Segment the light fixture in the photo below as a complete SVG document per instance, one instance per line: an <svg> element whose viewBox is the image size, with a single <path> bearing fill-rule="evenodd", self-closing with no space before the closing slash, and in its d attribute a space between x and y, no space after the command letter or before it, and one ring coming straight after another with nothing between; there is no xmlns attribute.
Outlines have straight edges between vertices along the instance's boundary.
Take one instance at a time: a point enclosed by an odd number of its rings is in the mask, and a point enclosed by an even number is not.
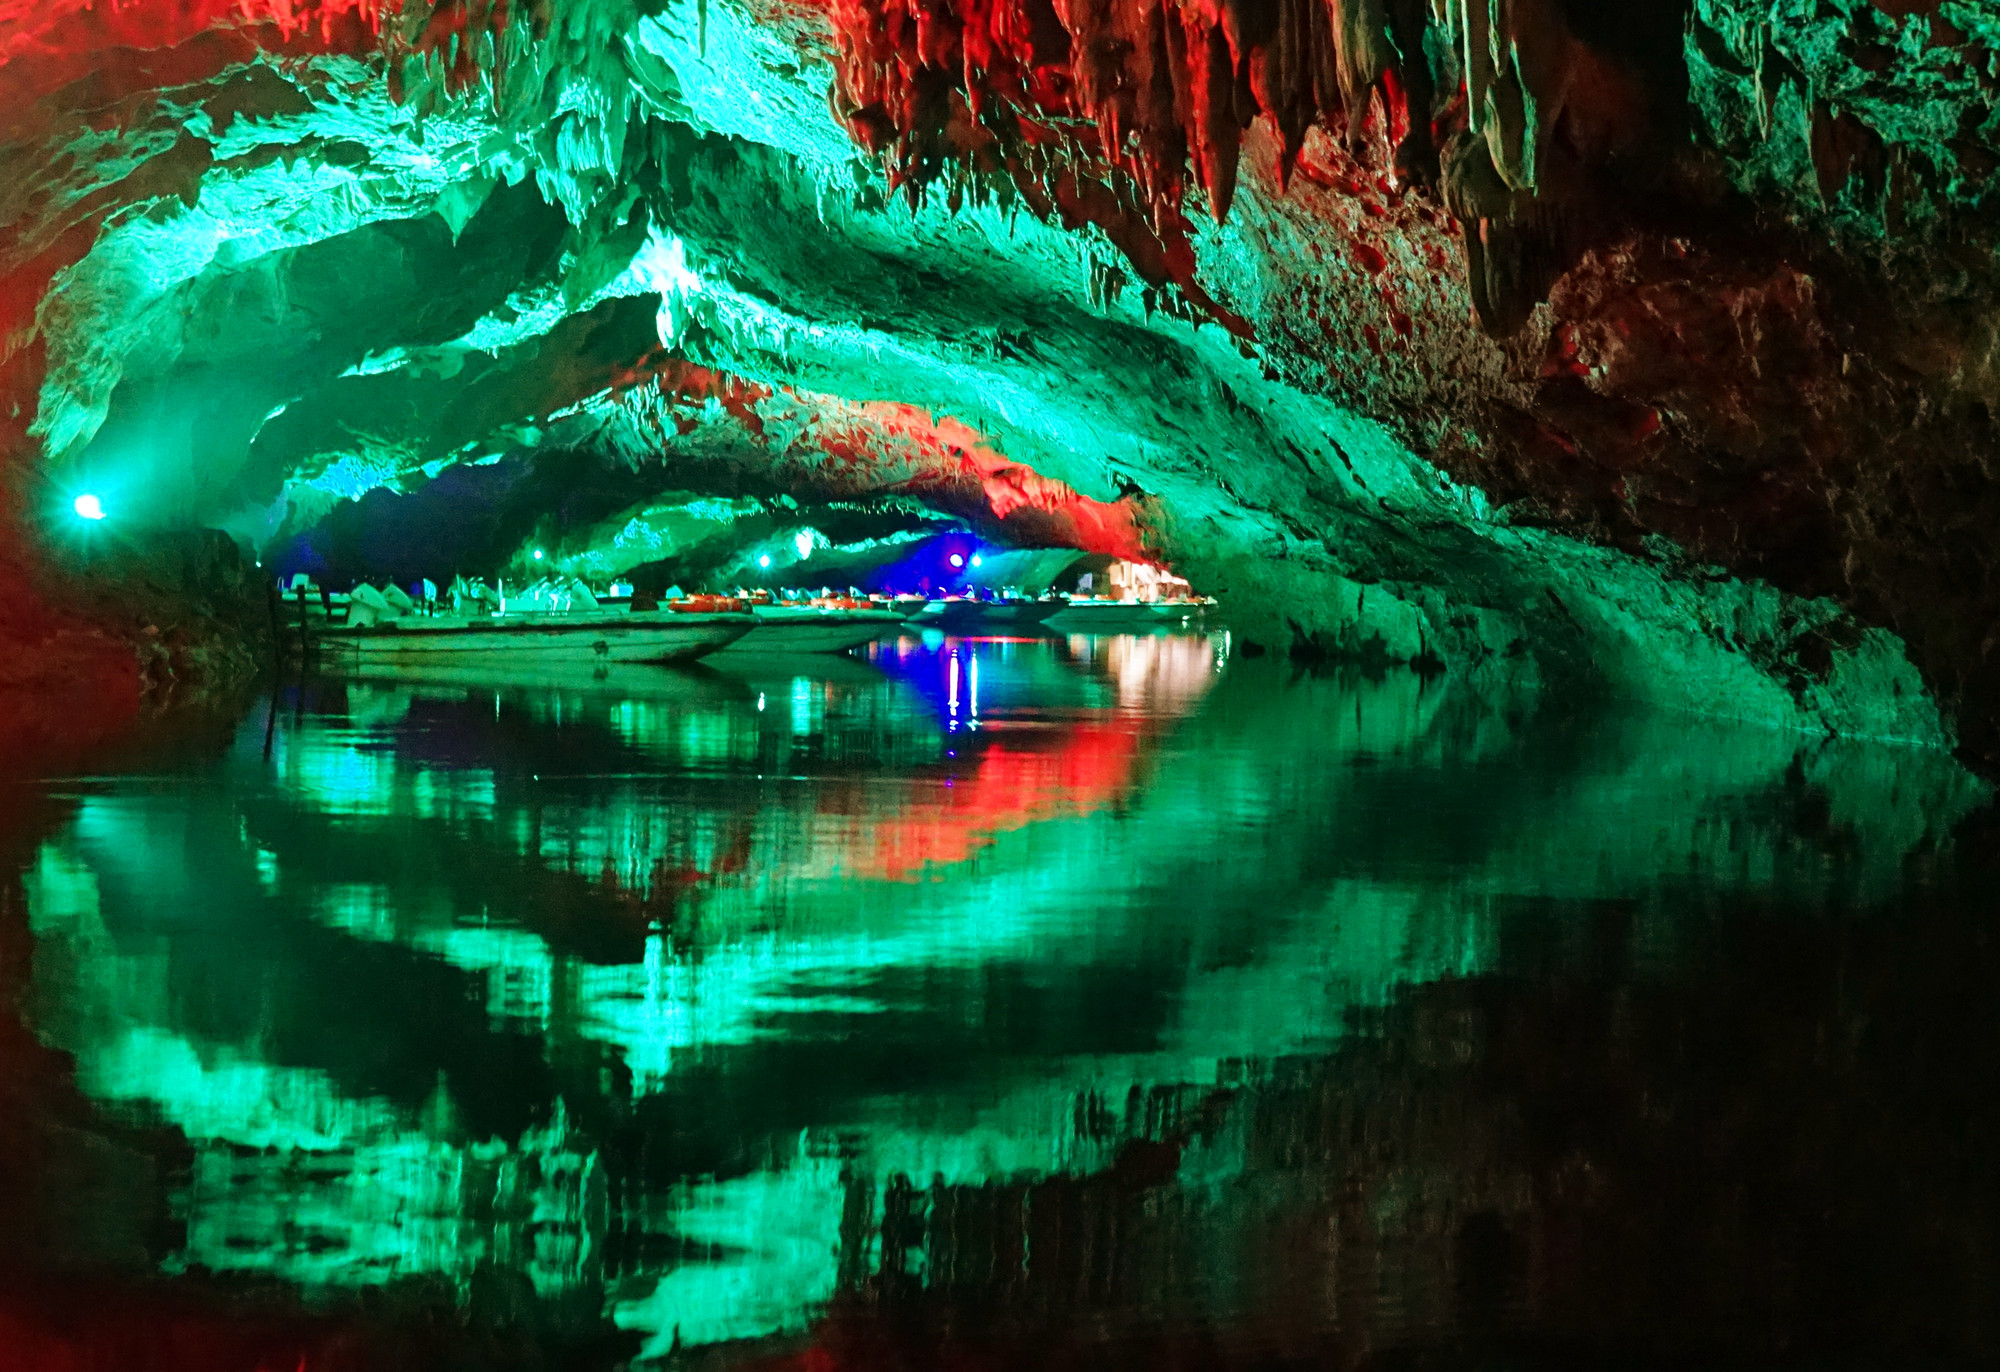
<svg viewBox="0 0 2000 1372"><path fill-rule="evenodd" d="M105 519L106 514L102 507L99 497L93 494L81 494L73 501L73 509L79 517L93 521Z"/></svg>
<svg viewBox="0 0 2000 1372"><path fill-rule="evenodd" d="M761 554L757 560L757 565L761 568L768 569L772 563L772 557L768 554Z"/></svg>
<svg viewBox="0 0 2000 1372"><path fill-rule="evenodd" d="M971 557L971 566L978 567L983 566L983 557L976 554Z"/></svg>
<svg viewBox="0 0 2000 1372"><path fill-rule="evenodd" d="M543 560L544 556L544 551L538 548L533 550L532 555L533 559L537 561Z"/></svg>
<svg viewBox="0 0 2000 1372"><path fill-rule="evenodd" d="M949 559L950 565L955 569L962 569L965 565L965 559L961 554L953 553Z"/></svg>

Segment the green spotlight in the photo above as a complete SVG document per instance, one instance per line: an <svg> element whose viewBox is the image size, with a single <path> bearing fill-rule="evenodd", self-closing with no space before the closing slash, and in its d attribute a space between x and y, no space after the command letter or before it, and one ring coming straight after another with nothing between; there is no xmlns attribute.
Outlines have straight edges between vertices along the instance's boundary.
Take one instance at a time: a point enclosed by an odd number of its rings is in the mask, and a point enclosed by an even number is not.
<svg viewBox="0 0 2000 1372"><path fill-rule="evenodd" d="M104 519L106 514L102 507L99 497L93 494L82 494L74 499L73 508L76 514L82 518L95 521Z"/></svg>
<svg viewBox="0 0 2000 1372"><path fill-rule="evenodd" d="M533 550L532 555L533 559L539 561L544 558L544 552L540 548Z"/></svg>

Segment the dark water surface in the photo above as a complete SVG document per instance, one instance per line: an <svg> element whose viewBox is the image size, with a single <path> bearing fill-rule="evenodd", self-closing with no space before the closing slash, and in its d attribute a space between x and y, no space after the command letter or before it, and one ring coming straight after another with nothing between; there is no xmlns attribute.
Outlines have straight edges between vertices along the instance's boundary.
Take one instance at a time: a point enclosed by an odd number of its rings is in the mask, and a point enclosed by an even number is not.
<svg viewBox="0 0 2000 1372"><path fill-rule="evenodd" d="M42 1296L55 1282L201 1327L185 1366L250 1367L280 1346L314 1369L368 1364L351 1325L428 1321L421 1366L600 1367L638 1356L697 1366L1039 1368L1975 1365L2000 1356L2000 977L1986 790L1944 757L1657 715L1528 711L1399 672L1373 681L1230 658L1224 637L885 644L871 656L532 683L361 681L292 686L214 735L100 775L8 784L0 809L0 968L15 1027L0 1030L0 1212L15 1240L1 1268L0 1365L40 1366L89 1338ZM227 1340L262 1319L253 1353Z"/></svg>

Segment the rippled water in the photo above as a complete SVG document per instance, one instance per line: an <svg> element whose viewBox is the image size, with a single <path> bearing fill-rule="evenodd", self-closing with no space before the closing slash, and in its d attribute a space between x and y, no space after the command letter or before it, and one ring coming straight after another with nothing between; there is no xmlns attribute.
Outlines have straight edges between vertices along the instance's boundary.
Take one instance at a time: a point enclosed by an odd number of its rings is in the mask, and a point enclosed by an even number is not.
<svg viewBox="0 0 2000 1372"><path fill-rule="evenodd" d="M468 1320L531 1325L560 1367L623 1356L844 1366L1228 1365L1843 1360L1868 1350L1972 1362L2000 1351L1996 1189L2000 1016L1986 790L1944 757L1654 715L1527 709L1400 673L1371 680L1232 659L1221 636L888 643L870 656L700 670L629 669L543 682L369 680L286 687L218 741L106 774L15 786L0 820L22 872L7 905L10 990L39 1043L74 1056L69 1111L16 1168L50 1225L45 1270L156 1270L292 1293L309 1309L354 1310L355 1293L427 1289Z"/></svg>

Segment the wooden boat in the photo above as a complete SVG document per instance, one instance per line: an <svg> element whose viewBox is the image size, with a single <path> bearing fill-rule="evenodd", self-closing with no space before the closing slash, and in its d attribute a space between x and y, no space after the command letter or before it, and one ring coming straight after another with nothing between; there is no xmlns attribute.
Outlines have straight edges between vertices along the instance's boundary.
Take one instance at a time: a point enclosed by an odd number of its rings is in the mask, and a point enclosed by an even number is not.
<svg viewBox="0 0 2000 1372"><path fill-rule="evenodd" d="M823 601L808 603L760 603L750 606L756 626L722 650L729 655L842 653L902 627L903 617L891 611L874 608L863 602Z"/></svg>
<svg viewBox="0 0 2000 1372"><path fill-rule="evenodd" d="M1044 628L1060 633L1125 633L1187 627L1205 611L1210 602L1200 599L1133 601L1077 596L1069 600L1043 621Z"/></svg>
<svg viewBox="0 0 2000 1372"><path fill-rule="evenodd" d="M322 652L345 664L513 662L535 658L566 658L581 662L648 663L687 661L719 649L749 633L758 623L747 611L696 609L684 612L670 608L646 613L505 614L481 616L400 617L362 626L343 625L318 631Z"/></svg>

